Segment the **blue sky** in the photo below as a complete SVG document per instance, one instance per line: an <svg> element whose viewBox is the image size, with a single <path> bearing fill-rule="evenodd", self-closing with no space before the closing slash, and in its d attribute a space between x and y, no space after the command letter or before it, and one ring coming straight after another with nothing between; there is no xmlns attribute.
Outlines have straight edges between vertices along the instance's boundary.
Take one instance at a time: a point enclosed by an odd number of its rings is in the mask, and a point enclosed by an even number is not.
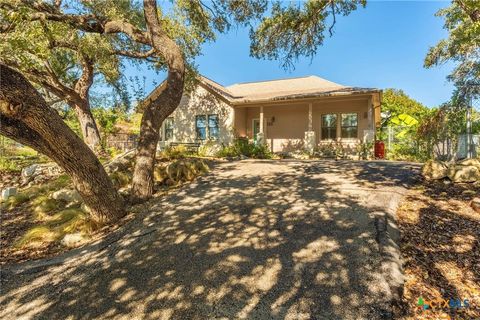
<svg viewBox="0 0 480 320"><path fill-rule="evenodd" d="M203 55L196 59L200 73L224 85L242 82L309 75L316 75L341 84L364 87L388 88L392 87L402 89L413 98L431 107L436 106L449 99L454 87L445 80L452 68L453 64L427 69L423 68L423 62L429 47L434 45L441 39L448 36L443 27L443 18L434 16L438 9L449 6L449 1L368 1L367 7L358 9L348 16L338 18L333 37L327 37L323 46L319 48L314 58L301 58L295 64L295 70L283 70L278 61L259 60L250 57L248 31L244 29L234 29L227 34L219 35L217 42L204 45ZM146 91L153 89L153 78L159 83L162 76L147 72Z"/></svg>

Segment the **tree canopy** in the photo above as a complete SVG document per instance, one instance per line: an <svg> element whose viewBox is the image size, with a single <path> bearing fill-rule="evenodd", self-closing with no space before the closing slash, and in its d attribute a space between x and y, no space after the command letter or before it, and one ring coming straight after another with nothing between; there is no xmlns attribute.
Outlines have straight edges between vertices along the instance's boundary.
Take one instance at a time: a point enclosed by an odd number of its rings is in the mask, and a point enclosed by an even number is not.
<svg viewBox="0 0 480 320"><path fill-rule="evenodd" d="M437 16L442 16L445 20L444 27L449 33L448 38L442 40L435 46L430 49L425 60L425 66L429 68L452 60L458 64L448 78L451 81L455 84L458 89L457 93L461 95L469 94L480 95L480 6L478 0L454 0L450 6L437 12Z"/></svg>

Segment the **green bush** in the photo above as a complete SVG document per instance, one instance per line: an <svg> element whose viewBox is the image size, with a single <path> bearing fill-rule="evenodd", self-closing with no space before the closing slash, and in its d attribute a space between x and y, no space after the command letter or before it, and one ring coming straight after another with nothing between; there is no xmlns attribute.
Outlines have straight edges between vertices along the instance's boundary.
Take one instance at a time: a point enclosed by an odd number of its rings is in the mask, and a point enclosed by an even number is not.
<svg viewBox="0 0 480 320"><path fill-rule="evenodd" d="M243 138L236 138L231 145L223 146L216 156L223 157L237 157L242 155L248 157L260 159L270 159L273 157L273 153L269 150L268 146L264 144L260 144L250 143L247 139Z"/></svg>
<svg viewBox="0 0 480 320"><path fill-rule="evenodd" d="M178 146L169 146L165 148L162 152L162 157L169 159L181 159L192 155L192 151L190 153L184 145L180 145Z"/></svg>

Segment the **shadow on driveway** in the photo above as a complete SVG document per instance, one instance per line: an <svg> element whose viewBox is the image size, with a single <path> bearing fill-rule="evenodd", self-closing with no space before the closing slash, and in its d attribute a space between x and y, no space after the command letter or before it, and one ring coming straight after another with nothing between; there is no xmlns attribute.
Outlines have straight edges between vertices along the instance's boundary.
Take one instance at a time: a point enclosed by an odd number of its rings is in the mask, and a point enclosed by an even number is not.
<svg viewBox="0 0 480 320"><path fill-rule="evenodd" d="M403 163L332 161L248 161L221 164L209 174L169 195L151 200L147 210L126 226L123 237L98 251L91 252L86 248L65 260L63 264L14 275L10 273L4 273L0 302L0 317L4 319L31 318L60 319L239 319L387 319L391 317L391 290L384 266L385 256L379 245L376 217L380 211L393 216L392 199L399 199L405 188L415 181L417 166Z"/></svg>

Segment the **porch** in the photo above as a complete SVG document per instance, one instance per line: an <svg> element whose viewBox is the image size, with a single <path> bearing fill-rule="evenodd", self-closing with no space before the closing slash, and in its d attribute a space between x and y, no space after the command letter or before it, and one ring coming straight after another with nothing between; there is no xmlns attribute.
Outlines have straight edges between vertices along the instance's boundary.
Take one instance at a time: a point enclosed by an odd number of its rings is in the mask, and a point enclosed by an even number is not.
<svg viewBox="0 0 480 320"><path fill-rule="evenodd" d="M359 142L373 141L376 127L380 120L380 97L374 94L351 97L329 97L321 99L301 101L281 102L274 102L267 104L257 104L234 106L234 127L237 135L254 141L266 143L273 152L289 152L301 149L312 151L316 147L324 144L339 143L348 148L355 149Z"/></svg>

